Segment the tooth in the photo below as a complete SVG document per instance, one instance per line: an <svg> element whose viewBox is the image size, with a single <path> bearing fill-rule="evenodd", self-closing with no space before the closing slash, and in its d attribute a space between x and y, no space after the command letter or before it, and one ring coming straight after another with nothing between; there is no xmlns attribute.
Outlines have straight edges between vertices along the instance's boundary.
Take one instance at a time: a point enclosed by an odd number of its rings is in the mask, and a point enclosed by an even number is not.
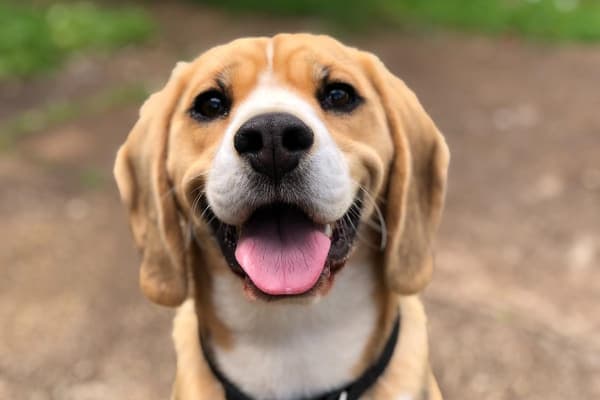
<svg viewBox="0 0 600 400"><path fill-rule="evenodd" d="M324 228L324 233L327 237L331 237L332 235L332 228L331 224L326 224Z"/></svg>

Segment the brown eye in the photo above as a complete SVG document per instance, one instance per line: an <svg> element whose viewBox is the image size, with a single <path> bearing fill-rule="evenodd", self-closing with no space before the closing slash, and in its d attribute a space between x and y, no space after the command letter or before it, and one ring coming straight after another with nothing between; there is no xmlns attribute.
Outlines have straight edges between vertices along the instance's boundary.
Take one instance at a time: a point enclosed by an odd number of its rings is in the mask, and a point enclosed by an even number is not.
<svg viewBox="0 0 600 400"><path fill-rule="evenodd" d="M327 84L319 97L322 108L326 110L330 110L338 112L351 112L360 103L360 99L355 90L351 85L339 82Z"/></svg>
<svg viewBox="0 0 600 400"><path fill-rule="evenodd" d="M230 108L230 102L222 92L213 89L202 93L196 97L190 111L190 115L195 119L201 121L210 121L220 117L223 117L228 115Z"/></svg>

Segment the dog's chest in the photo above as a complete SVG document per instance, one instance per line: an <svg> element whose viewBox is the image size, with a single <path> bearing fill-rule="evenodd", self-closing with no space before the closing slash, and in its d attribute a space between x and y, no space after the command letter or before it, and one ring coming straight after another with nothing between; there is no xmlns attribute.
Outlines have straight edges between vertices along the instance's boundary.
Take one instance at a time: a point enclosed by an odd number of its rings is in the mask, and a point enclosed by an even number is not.
<svg viewBox="0 0 600 400"><path fill-rule="evenodd" d="M225 275L216 276L213 299L218 314L232 332L234 342L231 349L214 349L217 363L224 374L244 391L256 398L274 398L283 399L318 394L341 386L353 380L360 373L357 369L370 338L376 328L377 310L373 269L365 259L356 259L339 273L331 292L327 296L309 304L297 304L250 302L243 296L239 281L235 276Z"/></svg>

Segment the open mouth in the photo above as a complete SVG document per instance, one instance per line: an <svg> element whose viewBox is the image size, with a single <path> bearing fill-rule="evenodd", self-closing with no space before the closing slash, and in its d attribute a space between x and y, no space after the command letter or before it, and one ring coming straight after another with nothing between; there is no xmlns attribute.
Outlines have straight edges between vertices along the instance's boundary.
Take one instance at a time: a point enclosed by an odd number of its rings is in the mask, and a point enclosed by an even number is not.
<svg viewBox="0 0 600 400"><path fill-rule="evenodd" d="M267 298L304 295L314 292L321 286L331 282L335 273L343 267L350 254L356 235L362 209L362 200L359 194L352 205L339 220L326 224L320 224L313 222L302 209L295 205L278 202L257 208L241 226L228 225L219 220L209 208L205 207L204 217L211 227L223 254L232 271L245 280L247 286L256 294Z"/></svg>

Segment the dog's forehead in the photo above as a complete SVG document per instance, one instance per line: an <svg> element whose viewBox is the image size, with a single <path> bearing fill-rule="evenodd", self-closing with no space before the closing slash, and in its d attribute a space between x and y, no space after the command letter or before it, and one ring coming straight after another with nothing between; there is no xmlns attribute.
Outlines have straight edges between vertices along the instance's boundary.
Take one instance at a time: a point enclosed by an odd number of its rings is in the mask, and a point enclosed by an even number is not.
<svg viewBox="0 0 600 400"><path fill-rule="evenodd" d="M238 91L244 91L245 86L250 90L266 72L282 83L302 87L308 83L317 81L333 69L349 75L356 75L359 69L353 56L356 50L345 46L334 39L327 36L321 36L306 34L280 34L273 37L246 38L236 40L209 50L193 62L194 76L192 80L192 86L203 86L208 81L222 82Z"/></svg>
<svg viewBox="0 0 600 400"><path fill-rule="evenodd" d="M272 47L274 67L276 67L282 64L288 65L292 63L297 62L308 64L321 64L328 65L334 63L350 63L353 61L351 55L355 50L342 44L336 40L330 37L321 35L321 36L306 34L280 34L270 39L267 45Z"/></svg>
<svg viewBox="0 0 600 400"><path fill-rule="evenodd" d="M279 35L274 37L269 44L272 48L267 50L272 56L272 61L269 66L277 78L282 81L298 85L302 85L307 80L318 81L333 72L342 73L346 75L358 75L360 70L357 64L355 54L356 50L345 46L334 39L326 36L302 35Z"/></svg>

